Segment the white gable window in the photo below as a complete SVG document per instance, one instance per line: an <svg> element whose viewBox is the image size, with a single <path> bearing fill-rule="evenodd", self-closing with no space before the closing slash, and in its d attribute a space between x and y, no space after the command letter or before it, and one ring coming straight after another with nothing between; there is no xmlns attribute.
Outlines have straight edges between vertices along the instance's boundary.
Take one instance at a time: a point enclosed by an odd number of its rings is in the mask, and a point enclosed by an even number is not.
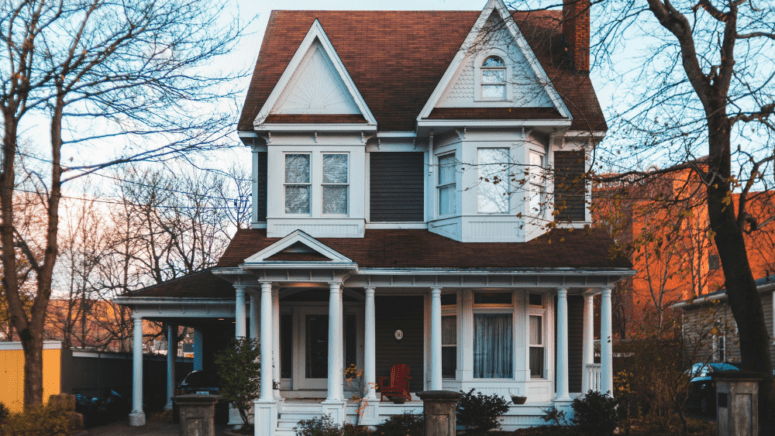
<svg viewBox="0 0 775 436"><path fill-rule="evenodd" d="M310 214L310 209L311 180L310 175L310 154L286 154L285 157L285 214Z"/></svg>
<svg viewBox="0 0 775 436"><path fill-rule="evenodd" d="M483 148L477 150L478 168L478 198L477 205L478 213L485 214L505 214L509 213L510 181L509 171L510 167L509 148Z"/></svg>
<svg viewBox="0 0 775 436"><path fill-rule="evenodd" d="M323 154L322 206L324 214L346 215L348 212L348 183L349 179L348 174L348 154Z"/></svg>
<svg viewBox="0 0 775 436"><path fill-rule="evenodd" d="M454 154L449 154L438 157L438 164L439 167L437 188L438 192L438 212L439 216L451 215L456 212L456 202L455 198L456 184L456 177L455 166L456 162Z"/></svg>
<svg viewBox="0 0 775 436"><path fill-rule="evenodd" d="M545 155L534 151L529 151L528 187L528 191L529 214L534 215L542 215L544 200L544 179Z"/></svg>
<svg viewBox="0 0 775 436"><path fill-rule="evenodd" d="M506 65L502 58L495 56L489 56L483 62L481 68L481 95L482 99L491 100L507 100L506 85Z"/></svg>

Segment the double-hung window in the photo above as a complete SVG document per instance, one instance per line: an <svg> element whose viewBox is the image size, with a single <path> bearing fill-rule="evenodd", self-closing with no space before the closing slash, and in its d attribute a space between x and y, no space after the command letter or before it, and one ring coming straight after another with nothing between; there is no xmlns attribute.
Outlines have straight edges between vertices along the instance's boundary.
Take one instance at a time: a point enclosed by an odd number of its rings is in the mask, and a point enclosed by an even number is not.
<svg viewBox="0 0 775 436"><path fill-rule="evenodd" d="M529 320L529 365L531 378L543 378L545 365L545 346L544 317L543 296L539 294L529 294L530 315Z"/></svg>
<svg viewBox="0 0 775 436"><path fill-rule="evenodd" d="M483 61L481 68L481 82L482 86L481 95L483 99L492 100L506 100L507 95L506 90L506 66L503 60L497 56L490 56Z"/></svg>
<svg viewBox="0 0 775 436"><path fill-rule="evenodd" d="M478 213L487 214L504 214L509 213L510 181L510 169L509 148L483 148L477 150L478 168L478 198L477 205Z"/></svg>
<svg viewBox="0 0 775 436"><path fill-rule="evenodd" d="M534 215L541 215L543 208L544 186L545 172L544 174L545 157L543 154L530 150L529 155L528 184L529 214Z"/></svg>
<svg viewBox="0 0 775 436"><path fill-rule="evenodd" d="M322 206L324 215L332 214L337 215L346 215L348 212L348 188L349 176L348 154L323 154Z"/></svg>
<svg viewBox="0 0 775 436"><path fill-rule="evenodd" d="M310 162L311 164L310 154L285 154L285 178L284 182L285 198L285 214L310 214L311 179Z"/></svg>
<svg viewBox="0 0 775 436"><path fill-rule="evenodd" d="M285 157L285 173L284 177L285 213L297 215L347 215L349 211L349 155L345 153L325 153L321 155L306 153L287 153ZM312 211L313 203L316 210ZM311 201L314 195L315 201Z"/></svg>
<svg viewBox="0 0 775 436"><path fill-rule="evenodd" d="M437 187L438 193L438 216L451 215L456 212L456 202L455 198L456 192L456 160L454 154L440 155L438 161L439 170Z"/></svg>
<svg viewBox="0 0 775 436"><path fill-rule="evenodd" d="M513 378L513 314L512 293L483 293L475 292L474 299L474 378L507 379Z"/></svg>
<svg viewBox="0 0 775 436"><path fill-rule="evenodd" d="M457 358L457 294L444 294L441 296L442 312L442 378L456 379Z"/></svg>

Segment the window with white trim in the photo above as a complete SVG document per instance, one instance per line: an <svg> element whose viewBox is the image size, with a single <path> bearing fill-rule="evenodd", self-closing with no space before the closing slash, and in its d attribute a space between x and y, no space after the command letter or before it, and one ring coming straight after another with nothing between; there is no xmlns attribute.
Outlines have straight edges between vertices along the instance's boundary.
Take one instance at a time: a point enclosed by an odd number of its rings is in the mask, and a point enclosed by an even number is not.
<svg viewBox="0 0 775 436"><path fill-rule="evenodd" d="M513 378L513 292L474 292L474 351L474 378L499 379L508 379Z"/></svg>
<svg viewBox="0 0 775 436"><path fill-rule="evenodd" d="M529 209L528 213L532 215L541 215L544 203L544 187L545 175L544 171L545 165L545 155L531 150L529 154L528 185L528 199Z"/></svg>
<svg viewBox="0 0 775 436"><path fill-rule="evenodd" d="M457 293L452 294L444 294L441 296L442 312L442 377L449 379L456 379L457 358Z"/></svg>
<svg viewBox="0 0 775 436"><path fill-rule="evenodd" d="M439 167L437 184L438 200L438 216L451 215L456 212L456 161L454 153L443 155L438 157L438 167Z"/></svg>
<svg viewBox="0 0 775 436"><path fill-rule="evenodd" d="M310 214L311 178L311 173L310 168L311 158L310 154L285 154L285 176L284 180L285 214Z"/></svg>
<svg viewBox="0 0 775 436"><path fill-rule="evenodd" d="M531 378L544 378L545 354L545 345L544 341L543 316L539 315L529 315L529 365Z"/></svg>
<svg viewBox="0 0 775 436"><path fill-rule="evenodd" d="M339 154L323 154L322 164L323 168L322 189L322 213L325 215L346 215L348 212L349 183L348 158L348 154L337 153Z"/></svg>
<svg viewBox="0 0 775 436"><path fill-rule="evenodd" d="M478 181L478 196L477 207L478 213L485 214L506 214L510 212L509 208L510 188L510 157L508 148L481 148L477 150L477 159L479 180Z"/></svg>
<svg viewBox="0 0 775 436"><path fill-rule="evenodd" d="M502 101L507 99L506 86L506 64L499 56L489 56L483 62L481 66L481 99Z"/></svg>

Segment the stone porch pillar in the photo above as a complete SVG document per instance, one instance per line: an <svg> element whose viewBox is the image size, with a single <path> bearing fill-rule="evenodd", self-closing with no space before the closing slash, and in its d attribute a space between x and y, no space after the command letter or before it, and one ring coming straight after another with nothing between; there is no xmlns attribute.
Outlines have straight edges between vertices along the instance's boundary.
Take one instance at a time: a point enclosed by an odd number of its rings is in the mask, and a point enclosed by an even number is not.
<svg viewBox="0 0 775 436"><path fill-rule="evenodd" d="M328 349L327 398L322 404L323 414L329 414L336 424L343 424L344 416L346 400L344 399L343 388L343 329L342 306L342 291L340 282L330 282Z"/></svg>
<svg viewBox="0 0 775 436"><path fill-rule="evenodd" d="M568 372L568 312L567 289L558 289L557 326L557 363L556 402L570 402Z"/></svg>
<svg viewBox="0 0 775 436"><path fill-rule="evenodd" d="M601 316L601 393L609 395L613 397L613 364L612 360L613 356L612 345L612 324L611 289L603 289L602 293Z"/></svg>
<svg viewBox="0 0 775 436"><path fill-rule="evenodd" d="M143 350L142 341L143 335L142 322L143 320L141 316L133 314L133 319L134 323L133 328L133 405L131 413L129 415L129 426L145 426L145 415L143 409Z"/></svg>
<svg viewBox="0 0 775 436"><path fill-rule="evenodd" d="M172 397L176 394L174 393L176 385L175 368L177 349L177 325L167 324L167 390L166 403L164 409L166 411L172 409Z"/></svg>
<svg viewBox="0 0 775 436"><path fill-rule="evenodd" d="M441 293L441 288L432 288L431 293L431 343L430 370L431 374L430 381L430 391L438 391L442 390L442 338Z"/></svg>
<svg viewBox="0 0 775 436"><path fill-rule="evenodd" d="M272 341L273 337L272 329L273 325L272 294L272 282L261 282L261 293L260 318L261 322L260 331L261 368L260 391L259 399L254 401L254 422L256 422L255 431L255 436L274 436L277 425L277 406L273 391L273 372L271 363L273 351Z"/></svg>

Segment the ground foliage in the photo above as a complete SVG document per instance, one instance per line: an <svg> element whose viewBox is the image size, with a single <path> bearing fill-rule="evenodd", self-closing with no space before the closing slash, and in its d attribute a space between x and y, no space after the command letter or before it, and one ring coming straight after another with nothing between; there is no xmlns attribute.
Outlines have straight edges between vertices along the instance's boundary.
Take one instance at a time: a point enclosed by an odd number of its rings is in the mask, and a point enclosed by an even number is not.
<svg viewBox="0 0 775 436"><path fill-rule="evenodd" d="M221 395L237 409L244 424L249 425L249 414L260 387L260 352L257 340L241 337L232 339L231 344L216 355L215 362L221 382Z"/></svg>
<svg viewBox="0 0 775 436"><path fill-rule="evenodd" d="M82 429L82 421L79 419L75 419L76 413L68 410L59 404L53 403L44 405L31 407L20 413L13 413L7 414L7 418L0 420L0 436L70 436Z"/></svg>
<svg viewBox="0 0 775 436"><path fill-rule="evenodd" d="M463 395L457 404L456 413L456 417L457 425L465 428L468 435L481 435L491 430L500 428L499 417L506 413L509 409L508 403L504 398L497 395L485 395L480 392L474 393L474 388L467 392L460 391Z"/></svg>

